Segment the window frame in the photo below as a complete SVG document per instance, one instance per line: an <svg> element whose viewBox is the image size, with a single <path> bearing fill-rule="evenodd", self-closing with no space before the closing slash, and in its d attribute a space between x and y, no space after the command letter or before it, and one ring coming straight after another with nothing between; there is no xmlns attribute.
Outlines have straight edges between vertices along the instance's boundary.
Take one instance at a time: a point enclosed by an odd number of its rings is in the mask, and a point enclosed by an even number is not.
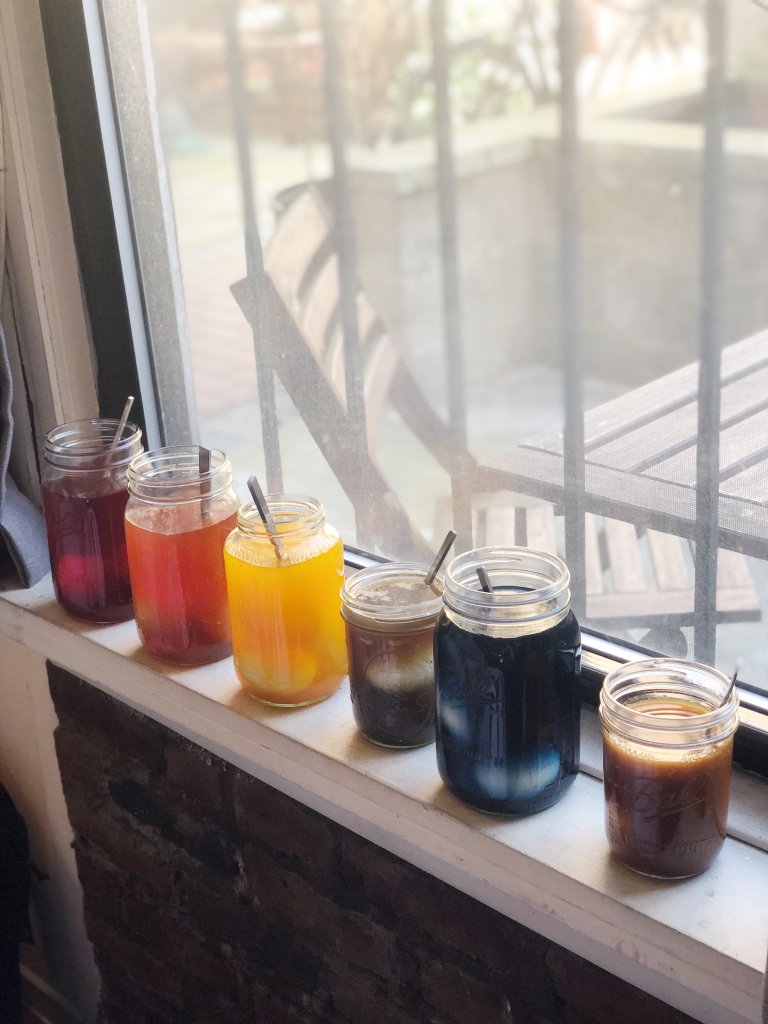
<svg viewBox="0 0 768 1024"><path fill-rule="evenodd" d="M184 443L185 429L182 422L176 434L164 427L161 393L166 384L177 401L180 393L171 363L159 372L152 337L152 322L140 280L142 238L130 215L128 171L119 150L118 122L108 65L108 35L101 0L40 0L54 101L59 120L65 175L82 278L83 294L93 322L99 321L101 305L112 296L116 297L115 330L94 338L100 408L118 415L127 380L135 381L144 403L144 422L149 444ZM604 676L614 667L639 658L659 656L657 652L582 627L582 701L585 706L596 707ZM747 711L735 737L734 759L744 767L768 778L768 698L755 687L740 683L737 687L742 708ZM345 544L345 566L358 570L388 559ZM81 65L77 77L64 72L64 54L75 52ZM94 265L94 239L101 238L105 247L100 265ZM93 195L108 191L112 202L101 202L93 211ZM86 114L74 131L73 112L80 103ZM135 46L143 47L142 26L136 25ZM193 405L186 403L181 420L194 415ZM81 213L87 209L89 225L83 226ZM166 251L172 254L173 246L165 238ZM96 152L97 158L86 160L85 154ZM144 65L139 70L148 82ZM137 56L142 60L146 51L141 49ZM162 180L154 184L162 192Z"/></svg>

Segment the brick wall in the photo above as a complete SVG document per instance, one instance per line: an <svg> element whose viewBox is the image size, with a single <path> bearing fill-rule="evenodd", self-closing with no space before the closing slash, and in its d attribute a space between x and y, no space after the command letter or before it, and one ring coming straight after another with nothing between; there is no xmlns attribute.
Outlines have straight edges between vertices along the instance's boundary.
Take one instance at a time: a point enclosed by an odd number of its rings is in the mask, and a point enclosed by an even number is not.
<svg viewBox="0 0 768 1024"><path fill-rule="evenodd" d="M87 927L102 978L101 1024L449 1024L683 1024L692 1020L240 771L60 669L49 666L51 690L60 722L56 742L84 894Z"/></svg>

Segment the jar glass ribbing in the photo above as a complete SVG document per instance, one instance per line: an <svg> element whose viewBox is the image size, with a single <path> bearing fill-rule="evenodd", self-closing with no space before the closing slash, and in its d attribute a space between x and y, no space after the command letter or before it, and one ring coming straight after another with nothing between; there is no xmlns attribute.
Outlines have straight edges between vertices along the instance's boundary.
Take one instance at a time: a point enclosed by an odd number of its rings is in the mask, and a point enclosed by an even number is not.
<svg viewBox="0 0 768 1024"><path fill-rule="evenodd" d="M700 874L712 863L725 841L734 733L738 725L738 693L734 690L723 705L731 680L710 666L673 659L652 659L623 665L606 676L601 693L600 714L603 725L603 755L607 837L613 854L634 871L658 877L679 878Z"/></svg>

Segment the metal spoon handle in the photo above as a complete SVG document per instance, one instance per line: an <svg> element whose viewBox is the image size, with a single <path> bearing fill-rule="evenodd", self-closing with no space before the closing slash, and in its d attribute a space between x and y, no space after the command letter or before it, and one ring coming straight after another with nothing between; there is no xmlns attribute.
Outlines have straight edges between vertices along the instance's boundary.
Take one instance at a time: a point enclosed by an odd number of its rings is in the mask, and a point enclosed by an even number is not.
<svg viewBox="0 0 768 1024"><path fill-rule="evenodd" d="M487 593L494 593L494 590L489 578L487 571L484 566L478 566L476 571L483 591Z"/></svg>
<svg viewBox="0 0 768 1024"><path fill-rule="evenodd" d="M455 531L449 530L428 572L425 577L424 581L426 585L431 586L437 575L447 555L450 548L455 540L457 535Z"/></svg>
<svg viewBox="0 0 768 1024"><path fill-rule="evenodd" d="M264 524L274 548L279 562L283 560L283 554L282 547L278 538L278 530L270 511L266 499L255 475L251 475L248 479L248 487L254 502L254 504Z"/></svg>
<svg viewBox="0 0 768 1024"><path fill-rule="evenodd" d="M120 441L134 401L134 396L128 396L113 440L110 445L109 452L113 453Z"/></svg>

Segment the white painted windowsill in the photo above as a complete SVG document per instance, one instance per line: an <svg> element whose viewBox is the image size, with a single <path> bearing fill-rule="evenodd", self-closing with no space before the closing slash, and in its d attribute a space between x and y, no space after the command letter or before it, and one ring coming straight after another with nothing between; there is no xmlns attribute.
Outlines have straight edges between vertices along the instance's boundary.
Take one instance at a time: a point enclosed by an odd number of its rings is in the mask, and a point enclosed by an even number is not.
<svg viewBox="0 0 768 1024"><path fill-rule="evenodd" d="M107 627L84 626L68 618L55 603L49 576L32 590L0 593L0 631L240 768L517 921L708 1024L740 1024L761 1022L762 987L768 942L768 852L729 836L718 860L704 876L684 882L658 883L627 871L609 856L604 834L602 784L591 775L599 774L599 736L594 716L585 711L583 731L583 770L565 798L551 810L523 819L496 818L469 811L446 791L436 769L434 746L396 753L365 742L354 725L347 685L324 703L290 712L271 710L245 695L236 680L231 659L203 668L174 670L150 657L140 646L134 621ZM729 831L767 846L768 784L740 774L736 780Z"/></svg>

